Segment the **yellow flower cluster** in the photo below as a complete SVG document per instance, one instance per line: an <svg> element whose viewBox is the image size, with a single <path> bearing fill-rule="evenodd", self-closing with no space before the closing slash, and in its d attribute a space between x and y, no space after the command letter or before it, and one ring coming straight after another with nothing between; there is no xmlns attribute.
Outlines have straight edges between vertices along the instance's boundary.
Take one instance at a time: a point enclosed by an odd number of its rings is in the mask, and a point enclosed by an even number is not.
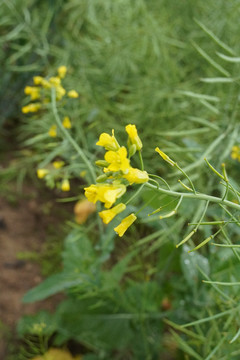
<svg viewBox="0 0 240 360"><path fill-rule="evenodd" d="M108 210L101 211L99 214L105 224L107 224L115 218L115 216L127 209L125 203L120 203L112 207L112 206L126 191L128 185L146 183L149 179L147 172L131 166L130 161L130 157L138 150L139 152L142 148L142 143L137 132L136 126L130 124L125 127L128 137L128 149L124 146L120 146L114 134L114 130L112 130L112 135L105 133L101 134L96 145L104 147L106 151L104 159L96 162L98 165L103 167L103 175L99 176L96 184L91 185L85 189L85 195L89 201L95 204L98 201L102 202ZM136 215L132 213L121 221L121 223L114 229L118 234L121 237L132 223L136 220Z"/></svg>
<svg viewBox="0 0 240 360"><path fill-rule="evenodd" d="M70 191L70 184L69 180L65 177L65 175L58 172L57 174L56 171L57 170L61 169L65 165L64 161L58 160L57 161L53 161L53 163L46 168L41 168L37 169L37 176L39 179L43 179L44 178L48 175L50 174L54 179L54 177L59 178L63 178L60 184L60 187L62 191L66 192ZM55 172L54 174L54 170L55 168Z"/></svg>
<svg viewBox="0 0 240 360"><path fill-rule="evenodd" d="M26 86L24 90L25 94L29 96L31 101L39 100L37 102L33 102L21 108L23 113L31 113L36 112L40 110L43 104L50 102L51 97L50 90L55 87L56 94L56 98L59 102L66 94L66 91L62 85L61 81L65 76L67 72L67 66L60 66L57 71L58 72L57 76L46 78L39 76L33 76L33 82L35 86ZM67 96L70 98L78 98L79 94L76 90L71 90L67 92Z"/></svg>
<svg viewBox="0 0 240 360"><path fill-rule="evenodd" d="M235 146L232 147L232 151L231 154L232 159L240 161L240 146L235 145Z"/></svg>
<svg viewBox="0 0 240 360"><path fill-rule="evenodd" d="M72 124L70 118L67 116L66 115L63 119L62 123L63 127L67 129L71 129L72 128ZM57 127L56 125L52 125L49 130L48 133L49 136L55 138L53 137L57 137Z"/></svg>

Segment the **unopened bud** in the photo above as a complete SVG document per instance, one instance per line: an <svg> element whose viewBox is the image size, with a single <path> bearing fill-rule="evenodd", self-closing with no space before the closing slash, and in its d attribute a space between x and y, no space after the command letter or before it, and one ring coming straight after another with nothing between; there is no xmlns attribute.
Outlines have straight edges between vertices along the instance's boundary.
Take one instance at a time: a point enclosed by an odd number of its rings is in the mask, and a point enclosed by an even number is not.
<svg viewBox="0 0 240 360"><path fill-rule="evenodd" d="M129 147L129 157L131 158L136 152L137 148L135 144L131 144Z"/></svg>
<svg viewBox="0 0 240 360"><path fill-rule="evenodd" d="M96 178L96 182L100 183L106 181L108 177L104 174L105 175L101 175Z"/></svg>
<svg viewBox="0 0 240 360"><path fill-rule="evenodd" d="M103 167L108 167L109 165L109 163L107 161L103 160L98 160L94 163L98 166Z"/></svg>

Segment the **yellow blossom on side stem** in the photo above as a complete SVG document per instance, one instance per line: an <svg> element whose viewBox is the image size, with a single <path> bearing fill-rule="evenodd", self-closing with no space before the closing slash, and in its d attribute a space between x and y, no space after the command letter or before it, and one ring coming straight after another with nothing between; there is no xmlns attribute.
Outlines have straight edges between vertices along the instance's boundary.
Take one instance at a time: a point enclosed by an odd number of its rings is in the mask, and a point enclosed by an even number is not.
<svg viewBox="0 0 240 360"><path fill-rule="evenodd" d="M44 178L49 172L49 170L48 169L40 168L42 169L37 169L37 177L40 179Z"/></svg>
<svg viewBox="0 0 240 360"><path fill-rule="evenodd" d="M114 130L112 130L112 136L106 133L102 133L99 138L99 140L96 144L96 145L104 147L106 150L117 151L120 147L114 135Z"/></svg>
<svg viewBox="0 0 240 360"><path fill-rule="evenodd" d="M69 96L67 97L74 98L78 98L79 96L78 92L75 90L71 90L69 91L68 91L67 95Z"/></svg>
<svg viewBox="0 0 240 360"><path fill-rule="evenodd" d="M26 95L30 95L31 96L31 100L35 100L39 98L40 98L40 89L41 88L37 87L26 86L24 90L24 91Z"/></svg>
<svg viewBox="0 0 240 360"><path fill-rule="evenodd" d="M131 214L122 220L120 224L116 227L114 229L118 234L121 238L123 236L126 231L133 223L137 218L133 212L132 214Z"/></svg>
<svg viewBox="0 0 240 360"><path fill-rule="evenodd" d="M68 179L64 179L62 182L61 186L61 190L65 192L69 191L70 189L70 184Z"/></svg>
<svg viewBox="0 0 240 360"><path fill-rule="evenodd" d="M67 129L70 129L72 126L70 119L68 116L65 116L62 122L63 127Z"/></svg>
<svg viewBox="0 0 240 360"><path fill-rule="evenodd" d="M22 111L23 113L36 112L41 108L41 103L32 103L27 105L23 107L22 106Z"/></svg>
<svg viewBox="0 0 240 360"><path fill-rule="evenodd" d="M130 167L127 173L123 175L123 178L127 179L129 181L130 185L134 183L137 184L139 184L147 182L149 179L148 174L146 171L138 170L140 169Z"/></svg>
<svg viewBox="0 0 240 360"><path fill-rule="evenodd" d="M58 169L63 167L65 163L63 162L65 161L54 161L52 164L55 169Z"/></svg>
<svg viewBox="0 0 240 360"><path fill-rule="evenodd" d="M56 91L56 98L58 101L62 99L62 97L66 94L66 90L60 85L59 85L55 87Z"/></svg>
<svg viewBox="0 0 240 360"><path fill-rule="evenodd" d="M119 150L115 151L110 151L106 152L104 159L109 163L109 166L108 167L104 169L104 172L112 171L117 172L115 171L120 171L125 172L130 166L129 160L127 157L127 151L125 147L121 147Z"/></svg>
<svg viewBox="0 0 240 360"><path fill-rule="evenodd" d="M91 214L96 211L96 205L90 202L86 199L78 201L75 205L74 208L75 219L78 224L82 224L85 223L90 214Z"/></svg>
<svg viewBox="0 0 240 360"><path fill-rule="evenodd" d="M231 157L232 159L240 161L240 146L235 145L235 146L232 147Z"/></svg>
<svg viewBox="0 0 240 360"><path fill-rule="evenodd" d="M50 83L51 84L55 86L59 86L61 83L61 79L58 77L50 77L49 81Z"/></svg>
<svg viewBox="0 0 240 360"><path fill-rule="evenodd" d="M48 132L49 136L52 137L56 137L57 135L57 126L56 125L52 125Z"/></svg>
<svg viewBox="0 0 240 360"><path fill-rule="evenodd" d="M116 201L119 198L126 192L126 186L122 184L105 184L99 183L97 184L93 184L86 188L84 188L85 192L85 195L89 201L95 203L98 201L104 203L106 208L110 208Z"/></svg>
<svg viewBox="0 0 240 360"><path fill-rule="evenodd" d="M155 150L163 159L164 160L167 162L172 166L176 165L175 164L175 162L166 155L163 151L158 148L160 147L156 147Z"/></svg>
<svg viewBox="0 0 240 360"><path fill-rule="evenodd" d="M141 140L138 135L137 130L135 125L132 125L130 124L126 126L125 129L129 137L129 140L131 144L135 145L137 150L141 150L142 148L142 144Z"/></svg>
<svg viewBox="0 0 240 360"><path fill-rule="evenodd" d="M41 85L43 80L44 80L44 78L40 76L34 76L33 79L33 83L36 85Z"/></svg>
<svg viewBox="0 0 240 360"><path fill-rule="evenodd" d="M52 86L49 81L43 78L42 77L41 84L43 87L43 88L50 89Z"/></svg>
<svg viewBox="0 0 240 360"><path fill-rule="evenodd" d="M67 67L65 66L59 66L57 72L58 70L58 74L60 78L64 78L67 72Z"/></svg>
<svg viewBox="0 0 240 360"><path fill-rule="evenodd" d="M107 224L112 221L115 216L120 213L126 209L126 205L122 203L121 203L108 210L106 210L99 212L99 215L102 219L105 224Z"/></svg>

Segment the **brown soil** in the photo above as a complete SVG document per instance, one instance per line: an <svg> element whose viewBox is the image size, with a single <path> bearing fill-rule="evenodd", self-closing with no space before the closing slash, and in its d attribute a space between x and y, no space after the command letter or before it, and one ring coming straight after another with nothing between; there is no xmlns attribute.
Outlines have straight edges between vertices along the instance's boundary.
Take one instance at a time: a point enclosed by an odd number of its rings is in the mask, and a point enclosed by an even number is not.
<svg viewBox="0 0 240 360"><path fill-rule="evenodd" d="M5 199L1 198L0 199L0 359L5 359L7 355L7 341L4 335L5 331L1 329L6 327L12 334L14 334L17 321L22 315L34 313L41 309L54 310L61 296L55 296L44 301L31 304L23 304L21 300L24 294L30 289L38 284L43 280L40 267L37 263L27 261L19 260L17 255L21 252L30 251L40 251L47 236L47 225L50 223L57 224L58 219L51 214L56 213L56 206L61 208L52 201L47 201L52 210L48 216L43 213L44 206L46 206L46 200L37 198L34 189L31 193L28 188L22 195L20 200L18 200L17 205L10 205Z"/></svg>

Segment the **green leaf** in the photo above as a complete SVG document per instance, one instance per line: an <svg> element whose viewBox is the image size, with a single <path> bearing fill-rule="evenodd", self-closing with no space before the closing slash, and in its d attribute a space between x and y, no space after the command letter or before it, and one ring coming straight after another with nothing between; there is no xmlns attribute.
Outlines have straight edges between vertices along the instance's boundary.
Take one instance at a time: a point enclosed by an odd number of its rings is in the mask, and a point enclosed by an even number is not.
<svg viewBox="0 0 240 360"><path fill-rule="evenodd" d="M76 286L83 285L86 280L86 276L79 274L74 274L70 275L69 273L63 273L65 272L53 275L45 280L41 284L27 292L23 298L23 302L26 303L42 300L57 293L68 289Z"/></svg>

